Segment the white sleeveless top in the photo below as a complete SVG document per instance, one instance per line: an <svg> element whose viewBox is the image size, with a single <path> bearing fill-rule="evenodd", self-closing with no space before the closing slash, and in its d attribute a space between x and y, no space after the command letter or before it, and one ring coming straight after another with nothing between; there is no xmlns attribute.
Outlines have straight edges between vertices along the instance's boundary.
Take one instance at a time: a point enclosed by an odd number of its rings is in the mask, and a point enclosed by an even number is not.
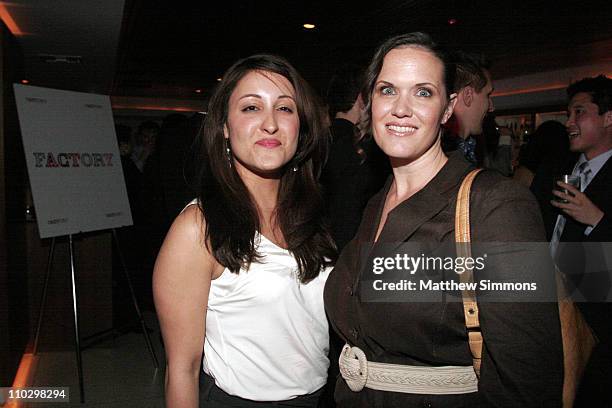
<svg viewBox="0 0 612 408"><path fill-rule="evenodd" d="M237 275L226 268L218 278L212 281L208 300L203 364L205 372L215 378L216 385L229 394L256 401L272 401L285 400L316 391L326 383L327 378L329 342L328 326L323 303L323 289L331 268L327 268L314 279L306 284L301 284L297 276L297 263L291 252L278 246L261 234L255 233L255 248L261 256L260 262L253 262L248 270L241 269Z"/></svg>

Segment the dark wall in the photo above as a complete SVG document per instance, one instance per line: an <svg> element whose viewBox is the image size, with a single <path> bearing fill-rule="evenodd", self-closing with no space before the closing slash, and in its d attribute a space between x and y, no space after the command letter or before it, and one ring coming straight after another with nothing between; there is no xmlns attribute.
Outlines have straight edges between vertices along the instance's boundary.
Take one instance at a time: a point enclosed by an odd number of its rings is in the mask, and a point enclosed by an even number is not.
<svg viewBox="0 0 612 408"><path fill-rule="evenodd" d="M22 355L29 340L29 320L25 247L24 235L17 232L23 229L15 227L24 222L27 185L27 176L17 117L12 84L20 80L23 74L23 57L15 39L2 23L0 23L0 73L2 77L0 101L0 237L0 386L11 385Z"/></svg>
<svg viewBox="0 0 612 408"><path fill-rule="evenodd" d="M7 278L7 258L6 219L6 209L4 203L6 203L5 176L4 145L3 118L2 112L4 104L2 88L0 88L0 386L6 386L8 382L9 371L8 367L9 363L8 319ZM0 71L1 83L4 84L4 82L2 58L4 54L3 40L0 40ZM4 37L3 33L5 29L0 23L1 36Z"/></svg>

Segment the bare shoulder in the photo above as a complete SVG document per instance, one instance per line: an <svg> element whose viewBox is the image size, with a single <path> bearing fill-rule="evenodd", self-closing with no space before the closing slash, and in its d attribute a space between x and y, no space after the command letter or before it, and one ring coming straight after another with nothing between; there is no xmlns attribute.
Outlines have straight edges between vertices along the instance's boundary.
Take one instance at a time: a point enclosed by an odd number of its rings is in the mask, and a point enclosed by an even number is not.
<svg viewBox="0 0 612 408"><path fill-rule="evenodd" d="M200 364L205 333L206 308L211 285L211 280L217 264L205 245L205 222L198 206L190 205L174 221L160 250L153 273L153 291L156 309L163 335L169 370L175 377L187 371L196 374Z"/></svg>
<svg viewBox="0 0 612 408"><path fill-rule="evenodd" d="M216 268L217 263L205 244L205 221L199 208L195 205L191 205L177 216L170 229L159 252L154 271L154 286L163 287L170 285L174 286L193 285L199 286L207 281L209 283Z"/></svg>
<svg viewBox="0 0 612 408"><path fill-rule="evenodd" d="M173 251L177 250L185 255L189 254L193 256L199 255L203 257L211 256L205 244L205 231L206 225L205 220L200 210L197 205L190 205L182 212L177 216L170 229L164 242L164 246L172 247Z"/></svg>
<svg viewBox="0 0 612 408"><path fill-rule="evenodd" d="M172 236L173 239L182 237L190 240L197 239L200 243L204 243L205 220L202 213L197 204L190 204L176 217L169 231L168 236Z"/></svg>

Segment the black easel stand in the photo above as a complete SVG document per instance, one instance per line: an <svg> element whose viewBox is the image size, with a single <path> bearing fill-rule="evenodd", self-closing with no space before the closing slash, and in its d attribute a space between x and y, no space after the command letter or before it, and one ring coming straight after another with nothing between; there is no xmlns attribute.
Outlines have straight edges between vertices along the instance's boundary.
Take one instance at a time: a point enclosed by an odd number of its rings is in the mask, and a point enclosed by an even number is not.
<svg viewBox="0 0 612 408"><path fill-rule="evenodd" d="M80 398L81 403L85 402L84 393L83 374L81 354L78 307L78 298L75 269L73 237L71 233L69 236L69 248L72 289L72 297L74 320L74 327L75 349L77 364L77 370L79 382ZM144 321L135 294L132 283L119 243L116 231L113 227L112 233L122 266L130 291L134 307L139 319L147 347L152 357L155 369L159 369L159 365ZM53 236L51 243L48 259L47 269L45 275L44 283L34 342L33 355L37 354L40 332L46 303L48 284L51 271L56 240Z"/></svg>

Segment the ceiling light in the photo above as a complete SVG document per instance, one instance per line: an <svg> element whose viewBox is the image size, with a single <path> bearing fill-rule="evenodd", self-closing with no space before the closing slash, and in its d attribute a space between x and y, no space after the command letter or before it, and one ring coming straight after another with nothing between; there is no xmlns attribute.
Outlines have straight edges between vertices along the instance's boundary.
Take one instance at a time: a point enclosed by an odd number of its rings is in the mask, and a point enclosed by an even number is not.
<svg viewBox="0 0 612 408"><path fill-rule="evenodd" d="M221 82L222 80L222 78L220 77L216 79L218 80L216 81Z"/></svg>
<svg viewBox="0 0 612 408"><path fill-rule="evenodd" d="M26 79L22 79L21 82L23 84L28 84L30 81Z"/></svg>
<svg viewBox="0 0 612 408"><path fill-rule="evenodd" d="M202 93L202 89L195 89L195 93Z"/></svg>
<svg viewBox="0 0 612 408"><path fill-rule="evenodd" d="M313 29L317 26L314 25L316 24L307 23L303 24L303 26L305 29Z"/></svg>
<svg viewBox="0 0 612 408"><path fill-rule="evenodd" d="M448 20L448 24L450 25L454 25L457 24L457 19L453 18L449 18Z"/></svg>

